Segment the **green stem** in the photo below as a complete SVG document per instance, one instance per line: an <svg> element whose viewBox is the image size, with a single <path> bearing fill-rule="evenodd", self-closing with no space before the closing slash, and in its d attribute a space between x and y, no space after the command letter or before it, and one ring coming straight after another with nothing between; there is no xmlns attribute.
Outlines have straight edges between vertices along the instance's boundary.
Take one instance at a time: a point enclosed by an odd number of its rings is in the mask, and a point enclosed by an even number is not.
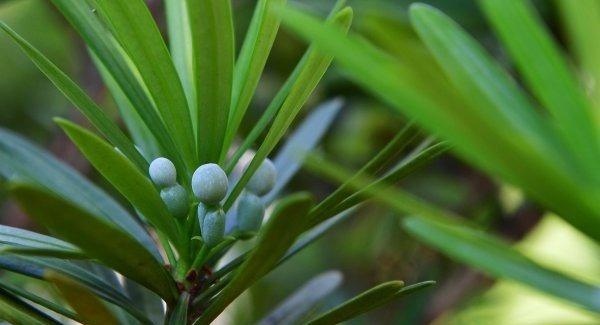
<svg viewBox="0 0 600 325"><path fill-rule="evenodd" d="M209 256L210 250L211 249L207 247L209 246L203 245L200 251L192 264L192 269L197 269L201 267L207 259Z"/></svg>

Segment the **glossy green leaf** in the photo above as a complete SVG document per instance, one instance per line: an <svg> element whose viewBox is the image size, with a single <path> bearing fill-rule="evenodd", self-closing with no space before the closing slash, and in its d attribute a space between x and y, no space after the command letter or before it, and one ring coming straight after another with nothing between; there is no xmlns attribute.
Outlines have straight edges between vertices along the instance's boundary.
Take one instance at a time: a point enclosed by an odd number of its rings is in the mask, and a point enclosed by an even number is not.
<svg viewBox="0 0 600 325"><path fill-rule="evenodd" d="M80 258L84 257L83 252L74 246L68 243L58 239L40 234L30 231L12 227L0 225L0 243L7 245L0 248L0 254L5 253L11 253L16 254L29 252L29 255L35 255L35 251L41 254L47 253L42 256L51 256L67 258Z"/></svg>
<svg viewBox="0 0 600 325"><path fill-rule="evenodd" d="M11 192L28 214L33 219L44 226L59 237L77 246L92 258L96 258L125 276L134 280L155 292L168 301L172 301L176 291L174 283L167 271L149 252L129 235L118 228L102 219L83 210L45 190L33 185L13 183L11 187Z"/></svg>
<svg viewBox="0 0 600 325"><path fill-rule="evenodd" d="M68 309L58 304L33 294L21 288L5 283L0 282L0 289L7 291L16 296L30 301L49 310L73 320L77 321L81 323L82 319L75 313Z"/></svg>
<svg viewBox="0 0 600 325"><path fill-rule="evenodd" d="M306 63L299 75L296 81L291 87L290 92L283 103L265 138L248 167L246 169L227 198L224 204L224 209L227 210L231 207L240 193L256 171L281 139L295 118L314 90L333 60L333 56L328 55L321 52L318 47L312 47L307 56ZM350 26L353 15L351 8L347 7L334 14L328 22L330 25L335 25L337 30L347 32Z"/></svg>
<svg viewBox="0 0 600 325"><path fill-rule="evenodd" d="M93 0L99 9L98 13L105 17L115 36L139 72L140 76L147 88L169 133L174 139L183 154L186 164L190 170L196 167L197 161L194 137L187 100L182 85L160 32L144 0Z"/></svg>
<svg viewBox="0 0 600 325"><path fill-rule="evenodd" d="M600 169L597 164L600 159L600 130L593 117L592 106L588 101L583 90L575 79L563 55L545 27L541 18L537 15L533 6L529 1L515 0L492 0L479 2L484 12L514 60L525 81L542 104L550 112L554 119L556 127L560 130L563 138L571 150L571 154L577 159L582 169L586 171L585 175L588 181L595 181L597 185L600 180Z"/></svg>
<svg viewBox="0 0 600 325"><path fill-rule="evenodd" d="M209 324L236 298L255 282L269 272L276 265L303 230L307 221L306 216L313 203L309 195L305 194L296 194L288 197L277 204L267 224L263 226L258 236L256 244L249 256L236 272L233 278L194 324Z"/></svg>
<svg viewBox="0 0 600 325"><path fill-rule="evenodd" d="M226 135L222 152L223 158L235 136L254 94L273 44L279 28L281 17L277 15L274 9L285 4L287 0L260 0L256 3L253 16L249 26L238 58L235 64L233 79L232 98Z"/></svg>
<svg viewBox="0 0 600 325"><path fill-rule="evenodd" d="M87 1L71 0L51 0L52 2L82 37L93 53L104 65L127 96L159 144L164 155L171 159L179 171L188 170L182 154L158 113L145 85L139 76L139 72L133 64L131 59L113 36L111 32L98 15L98 11L93 8ZM189 174L181 173L183 183L189 183Z"/></svg>
<svg viewBox="0 0 600 325"><path fill-rule="evenodd" d="M342 107L343 103L343 99L333 99L318 106L315 110L311 112L298 128L292 132L286 142L278 152L273 161L277 171L277 179L275 185L271 191L263 197L263 202L268 203L272 202L280 193L301 167L305 155L316 146L324 135L329 129Z"/></svg>
<svg viewBox="0 0 600 325"><path fill-rule="evenodd" d="M193 117L197 120L197 140L198 152L201 163L211 162L215 163L219 161L227 127L228 118L231 101L234 60L234 37L232 15L231 0L187 0L190 19L190 24L194 57L194 76L197 98L197 116Z"/></svg>
<svg viewBox="0 0 600 325"><path fill-rule="evenodd" d="M138 171L134 166L112 147L90 132L66 120L57 119L57 122L88 160L133 206L141 212L150 223L169 237L176 244L180 244L179 248L183 247L174 219L169 213L157 191L149 179Z"/></svg>
<svg viewBox="0 0 600 325"><path fill-rule="evenodd" d="M293 324L297 323L304 317L324 299L334 291L342 284L343 276L339 271L328 271L316 276L310 280L283 301L263 319L258 323L261 325L284 324Z"/></svg>
<svg viewBox="0 0 600 325"><path fill-rule="evenodd" d="M104 325L117 324L119 323L115 317L103 303L103 302L82 285L71 279L53 271L49 271L45 273L45 278L54 284L70 306L74 309L78 316L82 319L82 323L87 324Z"/></svg>
<svg viewBox="0 0 600 325"><path fill-rule="evenodd" d="M427 220L415 217L404 220L404 226L409 232L425 242L453 258L477 268L495 277L511 279L564 299L596 312L600 312L600 287L578 281L559 273L543 267L534 262L499 240L483 232L466 227L450 224L440 221Z"/></svg>
<svg viewBox="0 0 600 325"><path fill-rule="evenodd" d="M36 308L25 302L20 299L12 293L1 288L0 289L0 318L15 325L45 325L52 324L58 325L60 323Z"/></svg>
<svg viewBox="0 0 600 325"><path fill-rule="evenodd" d="M140 154L128 138L123 133L119 128L95 102L74 82L62 71L40 52L5 24L0 22L0 28L10 36L36 65L52 82L88 119L113 145L117 147L142 170L148 169L148 163Z"/></svg>
<svg viewBox="0 0 600 325"><path fill-rule="evenodd" d="M311 325L322 325L337 324L356 317L360 315L382 306L400 297L413 292L416 290L435 284L434 281L423 282L409 287L404 287L403 281L391 281L379 285L368 290L345 302L340 305L308 322Z"/></svg>
<svg viewBox="0 0 600 325"><path fill-rule="evenodd" d="M171 314L167 325L188 325L188 308L190 297L188 293L185 292L180 295L177 304Z"/></svg>
<svg viewBox="0 0 600 325"><path fill-rule="evenodd" d="M35 146L29 142L5 129L0 129L0 174L7 179L25 179L50 189L55 193L93 214L115 224L133 236L149 250L159 261L161 257L153 240L142 226L121 206L107 194L81 176L78 172L58 160L43 150Z"/></svg>

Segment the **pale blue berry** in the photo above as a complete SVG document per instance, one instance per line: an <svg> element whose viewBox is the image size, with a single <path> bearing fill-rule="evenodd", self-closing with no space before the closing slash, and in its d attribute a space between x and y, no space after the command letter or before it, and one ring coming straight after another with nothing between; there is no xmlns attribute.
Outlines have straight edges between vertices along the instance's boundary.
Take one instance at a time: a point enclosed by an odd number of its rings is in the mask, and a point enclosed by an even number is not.
<svg viewBox="0 0 600 325"><path fill-rule="evenodd" d="M160 195L168 210L174 217L178 218L182 218L186 216L188 212L189 206L188 194L184 188L181 185L177 184L170 187L165 188L160 191Z"/></svg>
<svg viewBox="0 0 600 325"><path fill-rule="evenodd" d="M262 223L265 210L262 200L256 195L250 192L244 191L238 200L236 212L237 228L240 232L256 232L259 230Z"/></svg>
<svg viewBox="0 0 600 325"><path fill-rule="evenodd" d="M209 210L209 207L202 203L199 203L197 209L197 215L201 233L203 233L203 226L204 220L206 215Z"/></svg>
<svg viewBox="0 0 600 325"><path fill-rule="evenodd" d="M207 211L204 218L202 228L202 236L204 243L208 248L212 248L219 244L223 239L225 231L225 215L222 209L214 209Z"/></svg>
<svg viewBox="0 0 600 325"><path fill-rule="evenodd" d="M261 165L252 177L246 186L247 190L261 197L271 191L275 184L277 171L273 163L269 159L265 159Z"/></svg>
<svg viewBox="0 0 600 325"><path fill-rule="evenodd" d="M149 174L154 184L160 188L165 188L170 187L175 185L177 181L177 176L176 169L173 163L168 159L163 157L159 157L152 161L149 167Z"/></svg>
<svg viewBox="0 0 600 325"><path fill-rule="evenodd" d="M224 198L227 193L228 185L228 181L227 176L220 166L213 163L205 164L197 168L192 177L192 189L196 197L203 203L211 205L217 204Z"/></svg>

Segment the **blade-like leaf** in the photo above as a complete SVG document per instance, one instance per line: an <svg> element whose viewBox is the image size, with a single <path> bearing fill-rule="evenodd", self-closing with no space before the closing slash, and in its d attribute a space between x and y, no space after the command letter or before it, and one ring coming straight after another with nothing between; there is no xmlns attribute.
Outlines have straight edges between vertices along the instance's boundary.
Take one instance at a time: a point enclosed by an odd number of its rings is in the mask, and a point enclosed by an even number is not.
<svg viewBox="0 0 600 325"><path fill-rule="evenodd" d="M202 314L195 324L209 324L237 297L255 282L269 272L278 262L305 227L307 214L312 205L312 199L306 194L295 194L281 201L275 208L268 223L262 228L257 239L256 245L249 257L236 272L233 278L218 296Z"/></svg>
<svg viewBox="0 0 600 325"><path fill-rule="evenodd" d="M108 195L81 176L73 169L57 160L46 152L18 136L4 129L0 129L0 175L7 179L25 179L45 187L89 212L102 218L118 226L133 236L151 252L157 260L162 259L153 240L142 226L122 207Z"/></svg>
<svg viewBox="0 0 600 325"><path fill-rule="evenodd" d="M99 106L95 104L91 98L74 82L62 71L41 53L5 24L0 22L0 28L11 37L37 66L52 82L89 120L113 145L117 147L142 170L147 170L148 166L147 162L140 154L131 142Z"/></svg>
<svg viewBox="0 0 600 325"><path fill-rule="evenodd" d="M149 179L142 174L128 161L112 147L90 132L66 120L56 120L59 124L84 155L99 172L137 209L145 216L148 221L177 244L182 244L174 221L156 190ZM180 245L179 249L184 246Z"/></svg>
<svg viewBox="0 0 600 325"><path fill-rule="evenodd" d="M463 226L453 225L439 221L426 220L421 218L412 217L404 220L404 226L409 232L453 258L482 270L493 276L515 280L566 300L596 312L600 312L600 287L577 281L557 272L544 268L497 239L480 231Z"/></svg>
<svg viewBox="0 0 600 325"><path fill-rule="evenodd" d="M93 0L99 10L99 14L105 17L111 26L115 36L138 70L142 79L154 101L167 129L179 147L189 168L193 169L197 164L196 150L193 131L186 97L179 78L161 34L144 0Z"/></svg>
<svg viewBox="0 0 600 325"><path fill-rule="evenodd" d="M220 157L227 127L229 110L231 103L234 56L234 41L231 0L187 0L194 56L194 76L197 98L197 115L193 118L197 119L197 144L201 163L218 162Z"/></svg>
<svg viewBox="0 0 600 325"><path fill-rule="evenodd" d="M69 305L74 309L78 316L82 319L84 324L109 325L118 323L115 317L103 303L103 302L82 285L71 279L53 271L47 271L44 276L48 280L56 286Z"/></svg>
<svg viewBox="0 0 600 325"><path fill-rule="evenodd" d="M583 91L577 83L556 43L552 39L529 1L515 0L491 0L479 2L484 12L495 30L514 59L517 67L532 91L554 118L556 126L571 149L572 154L577 158L581 166L597 185L600 180L600 170L597 165L600 160L600 128L596 128L592 107L587 100Z"/></svg>
<svg viewBox="0 0 600 325"><path fill-rule="evenodd" d="M279 28L281 17L272 9L285 4L287 0L259 0L255 7L254 13L238 58L235 66L233 78L232 99L226 135L222 152L222 158L223 158L235 136L253 96Z"/></svg>
<svg viewBox="0 0 600 325"><path fill-rule="evenodd" d="M38 222L43 225L58 236L82 249L86 254L101 261L108 266L152 290L168 301L172 301L176 291L173 280L160 263L142 246L126 233L106 221L79 208L49 192L32 185L14 183L10 190L28 214Z"/></svg>
<svg viewBox="0 0 600 325"><path fill-rule="evenodd" d="M309 52L307 58L306 65L299 75L297 81L293 84L289 94L285 100L266 136L251 162L227 198L224 204L224 209L227 210L232 206L236 199L252 176L281 139L313 91L331 63L334 57L322 53L318 47L313 47ZM346 7L333 15L329 23L336 26L339 30L347 32L352 21L353 13L351 8Z"/></svg>
<svg viewBox="0 0 600 325"><path fill-rule="evenodd" d="M22 229L1 225L0 226L0 243L8 245L0 248L0 252L8 253L6 252L18 253L21 249L32 252L36 251L43 252L53 252L54 256L61 256L65 258L82 257L83 252L74 246L68 243L58 239Z"/></svg>
<svg viewBox="0 0 600 325"><path fill-rule="evenodd" d="M188 307L190 298L189 294L184 292L184 293L180 295L178 302L169 319L167 325L188 325Z"/></svg>
<svg viewBox="0 0 600 325"><path fill-rule="evenodd" d="M50 324L55 325L59 325L60 323L36 308L25 302L20 299L12 293L4 289L0 288L0 318L15 325L46 325Z"/></svg>
<svg viewBox="0 0 600 325"><path fill-rule="evenodd" d="M298 323L308 313L317 306L320 301L328 296L342 284L343 276L339 271L328 271L313 278L278 305L270 314L258 323L261 325L287 324Z"/></svg>
<svg viewBox="0 0 600 325"><path fill-rule="evenodd" d="M392 282L383 283L364 292L308 322L311 325L322 325L337 324L356 317L360 315L382 306L400 297L418 290L435 284L435 281L428 281L405 287L403 281L390 281Z"/></svg>
<svg viewBox="0 0 600 325"><path fill-rule="evenodd" d="M335 99L322 104L313 111L291 135L275 157L273 161L277 171L277 179L275 185L271 191L263 197L263 201L267 204L273 201L280 193L300 168L305 155L317 145L341 109L344 101L340 99Z"/></svg>

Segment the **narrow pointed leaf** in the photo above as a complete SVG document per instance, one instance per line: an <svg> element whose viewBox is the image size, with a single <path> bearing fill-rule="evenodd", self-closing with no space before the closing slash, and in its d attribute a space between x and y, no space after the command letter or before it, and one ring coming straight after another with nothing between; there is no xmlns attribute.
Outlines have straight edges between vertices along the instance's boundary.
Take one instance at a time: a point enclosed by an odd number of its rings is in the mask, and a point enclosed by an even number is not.
<svg viewBox="0 0 600 325"><path fill-rule="evenodd" d="M123 133L119 128L95 102L74 82L69 77L47 58L15 32L3 23L0 22L0 28L10 36L21 48L36 65L52 82L86 117L113 145L117 147L142 170L148 169L148 163L140 154L128 138Z"/></svg>
<svg viewBox="0 0 600 325"><path fill-rule="evenodd" d="M100 15L104 16L109 23L116 38L127 53L138 70L142 79L154 101L167 129L174 139L184 156L187 165L191 170L197 163L196 151L193 131L187 101L182 85L167 48L158 28L144 0L93 0L98 7Z"/></svg>
<svg viewBox="0 0 600 325"><path fill-rule="evenodd" d="M109 325L113 324L117 325L118 321L115 317L103 303L103 302L82 285L73 280L58 273L47 271L44 277L56 286L69 305L74 309L78 316L82 319L84 324Z"/></svg>
<svg viewBox="0 0 600 325"><path fill-rule="evenodd" d="M151 224L164 233L177 244L180 238L173 218L168 211L157 191L148 178L142 174L128 161L112 147L90 132L66 120L57 120L58 123L89 161L132 205L142 213Z"/></svg>
<svg viewBox="0 0 600 325"><path fill-rule="evenodd" d="M118 226L134 237L148 249L157 259L161 258L153 240L142 226L122 207L114 199L84 178L76 171L58 160L43 150L35 146L29 142L5 129L0 129L0 174L6 179L25 179L30 182L41 185L89 212L106 220Z"/></svg>
<svg viewBox="0 0 600 325"><path fill-rule="evenodd" d="M312 199L306 194L295 194L281 201L275 208L268 222L260 231L255 247L246 260L239 268L231 281L221 292L214 302L212 302L195 324L209 324L235 299L249 287L273 268L303 230L307 221L306 216L312 205Z"/></svg>
<svg viewBox="0 0 600 325"><path fill-rule="evenodd" d="M211 162L215 163L219 161L227 127L228 118L231 101L234 58L234 41L231 0L187 0L192 34L192 42L194 57L194 76L197 98L197 116L193 117L197 119L197 144L201 163Z"/></svg>
<svg viewBox="0 0 600 325"><path fill-rule="evenodd" d="M281 18L273 9L285 5L286 0L259 0L256 4L253 16L238 58L235 64L233 79L232 98L226 137L224 143L223 152L225 153L232 142L255 92L256 88L277 34Z"/></svg>
<svg viewBox="0 0 600 325"><path fill-rule="evenodd" d="M600 312L600 287L578 281L559 273L543 267L534 262L506 244L495 238L480 231L439 221L426 220L421 218L412 217L404 220L404 227L412 234L421 240L453 258L477 268L495 277L511 279L564 299L570 302L596 312Z"/></svg>
<svg viewBox="0 0 600 325"><path fill-rule="evenodd" d="M28 214L28 215L58 236L82 249L86 254L101 261L108 266L152 290L168 301L173 299L175 289L173 281L168 273L158 261L143 247L129 235L106 221L79 208L49 192L32 185L14 183L10 190Z"/></svg>
<svg viewBox="0 0 600 325"><path fill-rule="evenodd" d="M30 231L12 227L0 225L0 243L7 245L0 248L0 251L5 253L10 252L15 253L19 252L19 249L44 252L42 251L53 252L59 256L68 257L82 257L83 252L74 246L68 243L58 239L40 234Z"/></svg>
<svg viewBox="0 0 600 325"><path fill-rule="evenodd" d="M381 284L366 291L308 322L311 325L322 325L337 324L356 317L360 315L382 306L400 297L411 293L415 291L435 284L435 281L428 281L405 287L403 281L393 281Z"/></svg>
<svg viewBox="0 0 600 325"><path fill-rule="evenodd" d="M20 299L12 293L6 290L0 288L0 319L1 319L15 325L50 325L48 324L57 325L60 323L36 308L25 302Z"/></svg>

